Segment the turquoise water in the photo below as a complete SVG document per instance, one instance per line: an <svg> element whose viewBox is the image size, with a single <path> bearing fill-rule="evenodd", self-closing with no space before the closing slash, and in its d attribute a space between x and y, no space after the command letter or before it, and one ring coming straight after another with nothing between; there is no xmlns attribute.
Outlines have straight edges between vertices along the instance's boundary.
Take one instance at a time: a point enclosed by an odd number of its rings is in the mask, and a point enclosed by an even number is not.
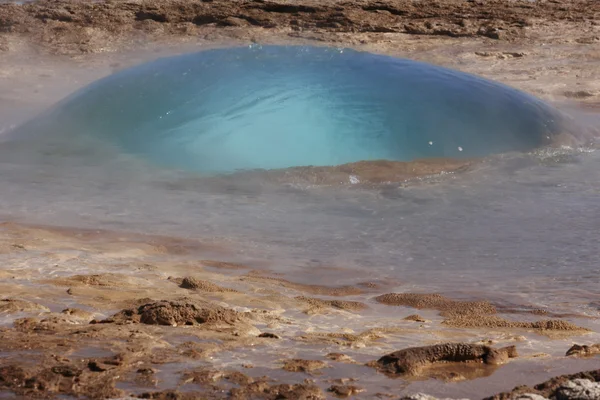
<svg viewBox="0 0 600 400"><path fill-rule="evenodd" d="M268 169L310 165L333 165L363 160L384 159L406 161L423 158L483 156L499 152L529 150L544 143L561 129L559 112L535 98L506 86L463 73L413 61L349 50L315 47L276 46L251 46L207 51L162 59L117 73L84 88L57 105L53 110L16 130L14 134L23 137L32 132L38 141L42 135L63 153L75 148L96 149L100 145L140 157L155 164L201 172L229 172L242 169Z"/></svg>

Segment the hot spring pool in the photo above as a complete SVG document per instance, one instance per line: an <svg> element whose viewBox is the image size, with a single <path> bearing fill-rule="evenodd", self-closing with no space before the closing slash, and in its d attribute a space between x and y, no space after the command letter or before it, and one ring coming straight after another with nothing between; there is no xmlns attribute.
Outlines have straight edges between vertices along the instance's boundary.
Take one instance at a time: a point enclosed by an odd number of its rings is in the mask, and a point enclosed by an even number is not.
<svg viewBox="0 0 600 400"><path fill-rule="evenodd" d="M227 261L263 265L294 280L331 285L351 284L369 279L405 282L414 290L533 304L542 308L591 310L598 298L600 254L596 249L599 238L597 218L600 187L600 153L544 148L523 154L562 130L562 114L540 100L497 83L426 64L347 50L298 47L254 47L207 51L160 60L115 74L79 91L41 115L5 134L0 145L0 219L47 225L134 232L217 241L230 251ZM506 151L511 153L488 157L467 173L447 174L408 183L394 181L373 185L353 185L346 175L342 185L318 185L294 180L296 171L284 170L228 174L236 169L269 168L311 164L323 165L374 158L405 160L427 157L470 157ZM270 179L281 173L283 180Z"/></svg>
<svg viewBox="0 0 600 400"><path fill-rule="evenodd" d="M500 84L467 74L418 62L344 49L286 46L251 46L211 50L163 59L125 70L98 81L74 94L43 115L17 129L11 136L21 138L34 137L37 144L45 143L44 154L97 150L102 147L137 156L153 164L208 173L252 169L271 169L311 165L334 165L358 161L383 159L405 161L427 158L468 158L509 151L524 151L540 146L561 130L561 117L552 107L531 96Z"/></svg>

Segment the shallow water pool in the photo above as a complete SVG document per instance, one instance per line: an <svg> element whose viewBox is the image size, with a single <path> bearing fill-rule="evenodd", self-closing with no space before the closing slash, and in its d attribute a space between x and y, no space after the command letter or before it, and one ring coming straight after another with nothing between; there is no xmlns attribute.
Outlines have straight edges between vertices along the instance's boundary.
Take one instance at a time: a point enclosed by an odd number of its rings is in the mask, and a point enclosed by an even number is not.
<svg viewBox="0 0 600 400"><path fill-rule="evenodd" d="M184 107L167 115L168 105L197 99L184 89L185 101L177 102L165 79L155 76L157 67L178 72L178 88L190 89L185 73L191 66L201 67L202 60L197 54L163 60L107 78L58 104L56 108L12 132L14 140L0 144L0 216L7 219L44 224L131 231L195 238L215 238L232 245L231 261L266 261L270 268L301 281L337 284L375 279L401 281L403 290L444 292L467 297L475 297L597 314L600 257L596 251L598 236L600 156L590 148L517 152L534 148L549 127L542 116L555 110L527 95L487 81L429 66L333 49L317 50L317 62L325 62L325 57L351 61L359 73L362 68L383 70L369 81L396 101L383 104L367 100L353 113L344 114L340 126L364 134L362 114L384 112L393 119L402 116L429 127L416 136L409 128L401 138L414 146L401 147L421 156L470 156L510 149L514 152L486 158L469 171L458 174L442 174L406 183L353 184L350 175L337 185L314 185L293 172L274 182L266 173L203 176L197 172L251 168L244 157L230 157L228 141L220 140L207 147L205 140L176 129L175 117L184 125L208 126L206 120ZM355 161L355 157L367 158L362 151L377 151L377 158L385 157L397 142L388 129L373 146L337 139L338 130L311 137L325 150L327 143L343 143L340 161ZM238 95L241 80L223 82L229 93L221 102L203 102L194 105L233 112L248 109L265 111L264 105ZM277 151L269 136L280 133L269 124L259 142L268 147L270 157L254 157L265 168L290 159ZM243 48L238 56L252 59L257 72L273 49ZM302 142L291 154L315 157L312 162L334 163L326 151L305 152L312 142ZM314 97L345 112L351 96L329 95L325 99ZM296 114L291 136L301 134L297 124L333 119L322 113L310 121ZM416 83L438 89L433 95L412 88L407 97L398 88L400 84L410 86ZM414 76L393 85L384 76L388 68ZM454 92L468 87L468 94L479 93L465 104L452 102ZM138 85L140 92L115 95L117 86ZM227 128L234 137L245 128L233 117ZM129 111L120 119L106 119L106 111L116 112L124 107ZM252 155L260 154L242 140L235 148ZM244 107L237 109L224 105L225 99L239 101ZM386 108L391 105L406 104L406 114ZM164 135L164 127L172 127L175 139ZM222 95L220 84L205 89ZM351 90L372 91L372 87L357 85ZM318 76L320 84L330 84L329 76ZM503 104L507 109L488 108L486 104ZM254 93L262 87L249 87L242 93ZM459 129L469 122L475 122L474 129ZM436 128L454 125L454 133ZM449 153L436 153L441 142ZM531 123L540 130L522 130ZM312 100L299 96L308 108ZM490 114L468 111L482 108ZM240 114L251 119L258 113ZM443 78L448 86L435 85ZM138 120L148 123L135 129ZM217 52L210 57L224 57Z"/></svg>

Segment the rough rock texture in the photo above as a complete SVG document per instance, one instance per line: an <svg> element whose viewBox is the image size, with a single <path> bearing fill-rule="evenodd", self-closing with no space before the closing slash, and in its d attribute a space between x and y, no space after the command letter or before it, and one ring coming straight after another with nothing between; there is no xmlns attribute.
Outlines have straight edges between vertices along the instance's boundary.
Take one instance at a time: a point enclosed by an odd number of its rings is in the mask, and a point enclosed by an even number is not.
<svg viewBox="0 0 600 400"><path fill-rule="evenodd" d="M0 390L10 390L24 398L56 398L52 395L61 393L77 397L81 396L89 398L113 398L122 395L121 391L115 389L113 377L110 373L100 373L89 368L84 368L74 365L63 363L47 368L28 369L13 365L0 366Z"/></svg>
<svg viewBox="0 0 600 400"><path fill-rule="evenodd" d="M596 400L600 399L600 382L593 382L588 379L574 379L563 384L556 390L554 397L557 400Z"/></svg>
<svg viewBox="0 0 600 400"><path fill-rule="evenodd" d="M566 356L589 356L593 355L600 354L600 344L586 345L580 345L576 344L569 348L566 353Z"/></svg>
<svg viewBox="0 0 600 400"><path fill-rule="evenodd" d="M426 322L426 320L424 318L417 314L412 314L402 319L409 321L420 322Z"/></svg>
<svg viewBox="0 0 600 400"><path fill-rule="evenodd" d="M180 286L182 288L207 292L223 293L224 292L237 292L233 289L227 288L219 286L215 284L205 280L201 280L193 277L186 277L182 279Z"/></svg>
<svg viewBox="0 0 600 400"><path fill-rule="evenodd" d="M354 385L333 385L328 388L328 392L330 392L339 397L343 398L348 397L361 393L365 391L364 389Z"/></svg>
<svg viewBox="0 0 600 400"><path fill-rule="evenodd" d="M208 323L222 323L231 324L239 321L241 317L236 311L208 303L199 303L186 300L182 301L161 301L149 303L140 306L136 309L129 309L123 310L103 322L121 322L130 321L153 325L194 325Z"/></svg>
<svg viewBox="0 0 600 400"><path fill-rule="evenodd" d="M533 387L525 386L521 386L515 387L512 391L501 393L486 398L483 400L513 400L525 395L535 394L550 399L558 400L559 390L565 390L565 393L578 393L577 390L581 390L585 393L584 387L593 390L597 390L600 380L600 369L555 377ZM570 400L576 400L580 397L562 397L561 400L569 399ZM595 384L593 386L587 383L581 384L582 380ZM598 396L593 399L598 399ZM585 396L583 399L587 399Z"/></svg>
<svg viewBox="0 0 600 400"><path fill-rule="evenodd" d="M540 395L528 393L520 395L518 395L512 399L514 400L548 400L547 398Z"/></svg>
<svg viewBox="0 0 600 400"><path fill-rule="evenodd" d="M327 365L325 362L318 360L293 359L292 359L284 361L283 369L290 372L304 372L308 373L327 367Z"/></svg>
<svg viewBox="0 0 600 400"><path fill-rule="evenodd" d="M437 362L462 362L477 361L492 365L497 365L505 363L510 358L517 357L517 352L515 346L511 346L499 349L495 349L488 346L460 343L447 343L437 345L420 347L408 348L391 353L380 358L375 364L376 368L383 372L395 375L399 374L414 375L419 375L423 369Z"/></svg>
<svg viewBox="0 0 600 400"><path fill-rule="evenodd" d="M600 8L596 0L575 0L567 2L530 2L492 1L490 6L482 1L463 1L443 0L416 4L410 0L372 0L356 1L334 0L328 1L304 0L300 2L239 0L234 2L227 0L154 0L139 2L113 0L98 2L67 0L53 0L20 5L0 3L0 33L24 34L59 53L73 53L98 51L115 46L118 38L123 42L135 36L165 34L184 36L197 34L203 28L237 29L261 28L268 30L280 29L291 35L306 31L319 32L323 31L343 33L398 33L454 37L482 37L498 40L510 40L527 34L528 30L544 22L569 21L578 22L592 17Z"/></svg>

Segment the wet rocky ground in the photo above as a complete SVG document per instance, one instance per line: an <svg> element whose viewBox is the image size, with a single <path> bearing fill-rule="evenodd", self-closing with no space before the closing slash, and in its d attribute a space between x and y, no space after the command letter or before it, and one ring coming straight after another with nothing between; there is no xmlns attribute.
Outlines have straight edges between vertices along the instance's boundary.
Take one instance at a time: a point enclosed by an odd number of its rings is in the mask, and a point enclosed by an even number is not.
<svg viewBox="0 0 600 400"><path fill-rule="evenodd" d="M23 398L54 398L61 395L95 398L143 398L166 399L216 398L307 399L358 397L401 399L411 392L410 382L474 382L512 368L516 377L536 363L557 364L588 371L554 378L544 383L533 382L489 399L594 398L564 395L577 392L597 394L600 370L594 370L600 353L599 334L590 328L590 316L573 314L566 315L522 305L511 309L482 299L460 300L433 293L413 293L397 282L364 282L343 286L304 284L285 279L264 268L221 259L229 253L227 244L109 232L38 227L3 222L0 226L0 292L0 394L12 393ZM555 350L550 354L539 351L548 345ZM490 392L482 382L481 393ZM511 389L511 382L504 382L505 389Z"/></svg>
<svg viewBox="0 0 600 400"><path fill-rule="evenodd" d="M371 281L342 286L305 284L269 272L269 264L232 257L231 243L2 223L0 227L0 398L127 398L182 399L211 398L310 399L343 397L400 399L417 392L454 397L502 399L599 399L600 381L597 318L523 304L511 309L483 298L457 299L434 293L414 293L406 282ZM161 55L231 44L268 43L314 44L344 46L422 60L478 74L513 85L582 114L597 112L600 99L600 4L597 0L479 1L446 0L318 1L77 1L51 0L26 4L0 3L0 127L18 122L84 84L116 70ZM403 164L355 164L331 170L292 171L297 178L324 184L352 175L378 183L393 174L400 181L414 176L414 168ZM430 164L419 167L429 173L464 170L470 162L443 162L438 166ZM413 399L431 399L425 395L413 395Z"/></svg>

